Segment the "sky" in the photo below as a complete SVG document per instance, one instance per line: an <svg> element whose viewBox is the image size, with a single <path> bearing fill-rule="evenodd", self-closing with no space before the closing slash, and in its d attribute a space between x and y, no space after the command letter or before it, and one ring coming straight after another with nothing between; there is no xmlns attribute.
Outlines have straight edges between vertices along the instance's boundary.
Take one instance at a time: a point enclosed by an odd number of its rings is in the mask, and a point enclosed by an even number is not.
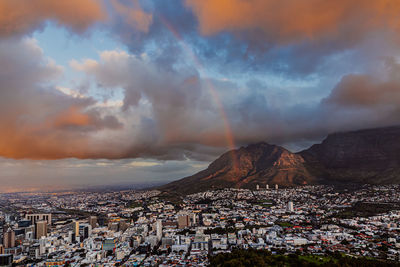
<svg viewBox="0 0 400 267"><path fill-rule="evenodd" d="M292 151L299 151L323 139L328 133L400 124L400 2L396 0L300 0L170 0L166 1L138 0L0 0L0 191L63 190L108 185L131 185L141 183L163 183L181 178L201 170L225 151L252 143L263 141L283 146Z"/></svg>

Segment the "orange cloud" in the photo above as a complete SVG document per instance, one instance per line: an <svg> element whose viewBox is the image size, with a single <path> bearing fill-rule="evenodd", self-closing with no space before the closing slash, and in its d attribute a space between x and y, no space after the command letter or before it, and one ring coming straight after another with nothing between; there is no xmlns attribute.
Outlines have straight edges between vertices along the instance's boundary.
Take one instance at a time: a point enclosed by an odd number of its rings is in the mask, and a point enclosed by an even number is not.
<svg viewBox="0 0 400 267"><path fill-rule="evenodd" d="M337 37L344 35L351 39L363 36L371 31L389 28L393 30L398 30L400 25L400 0L355 0L351 1L345 0L328 1L324 0L201 0L186 0L186 5L192 9L199 21L200 32L205 35L212 35L223 31L244 32L255 32L262 35L269 40L282 44L307 40L316 40L331 36Z"/></svg>
<svg viewBox="0 0 400 267"><path fill-rule="evenodd" d="M104 20L106 18L106 14L102 8L101 1L91 0L71 0L65 1L43 0L18 0L14 1L4 0L0 0L0 36L10 36L16 34L23 34L32 31L39 26L43 22L47 20L53 20L76 31L81 32L87 29L93 23Z"/></svg>
<svg viewBox="0 0 400 267"><path fill-rule="evenodd" d="M129 6L122 3L118 0L112 0L111 3L113 7L118 14L122 16L122 17L126 23L134 28L143 32L148 32L150 26L152 22L152 14L147 13L143 11L138 1L138 0L132 0L133 6Z"/></svg>

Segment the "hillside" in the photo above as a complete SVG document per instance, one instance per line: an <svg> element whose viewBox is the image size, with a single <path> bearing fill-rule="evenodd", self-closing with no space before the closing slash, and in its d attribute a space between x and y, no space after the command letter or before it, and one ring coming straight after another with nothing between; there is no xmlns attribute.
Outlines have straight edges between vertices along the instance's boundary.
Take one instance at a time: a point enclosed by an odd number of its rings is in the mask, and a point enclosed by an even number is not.
<svg viewBox="0 0 400 267"><path fill-rule="evenodd" d="M316 144L305 150L297 153L293 153L280 146L268 144L264 142L253 144L234 150L225 153L209 165L207 169L188 177L181 179L160 187L161 190L183 194L192 193L212 189L229 187L242 188L255 188L257 184L264 188L267 183L271 186L275 184L283 186L292 186L310 184L321 184L372 183L376 184L387 183L400 183L400 127L397 126L331 134L320 144Z"/></svg>

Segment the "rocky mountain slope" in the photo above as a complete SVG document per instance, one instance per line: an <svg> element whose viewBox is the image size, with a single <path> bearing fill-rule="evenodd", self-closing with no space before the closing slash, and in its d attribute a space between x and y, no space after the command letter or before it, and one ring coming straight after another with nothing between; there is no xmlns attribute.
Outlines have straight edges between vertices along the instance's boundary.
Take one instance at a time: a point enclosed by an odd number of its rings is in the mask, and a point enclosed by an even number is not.
<svg viewBox="0 0 400 267"><path fill-rule="evenodd" d="M400 127L387 127L385 128L372 129L349 132L337 133L329 135L321 144L317 144L299 153L305 159L308 170L328 183L371 183L375 184L390 183L400 183Z"/></svg>
<svg viewBox="0 0 400 267"><path fill-rule="evenodd" d="M266 184L272 185L291 186L311 184L362 183L400 183L400 126L331 134L320 144L314 145L308 149L297 153L293 153L280 146L272 145L262 142L226 152L216 160L210 164L208 168L196 174L160 187L161 190L186 194L212 189L229 187L242 188L255 188L257 184L264 188Z"/></svg>

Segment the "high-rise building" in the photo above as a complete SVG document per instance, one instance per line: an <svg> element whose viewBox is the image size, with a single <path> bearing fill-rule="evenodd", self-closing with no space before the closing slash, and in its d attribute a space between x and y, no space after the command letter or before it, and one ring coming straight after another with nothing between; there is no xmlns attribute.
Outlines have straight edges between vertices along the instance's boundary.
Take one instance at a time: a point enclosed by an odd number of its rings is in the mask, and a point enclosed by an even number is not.
<svg viewBox="0 0 400 267"><path fill-rule="evenodd" d="M47 221L45 220L41 220L43 221L37 221L35 224L35 237L36 239L40 239L42 237L46 237L47 235Z"/></svg>
<svg viewBox="0 0 400 267"><path fill-rule="evenodd" d="M13 260L13 255L11 254L1 254L0 257L0 266L12 266Z"/></svg>
<svg viewBox="0 0 400 267"><path fill-rule="evenodd" d="M7 231L3 233L3 243L5 249L15 247L15 232L10 228L9 227Z"/></svg>
<svg viewBox="0 0 400 267"><path fill-rule="evenodd" d="M96 228L97 226L97 216L90 216L89 219L89 223L92 229Z"/></svg>
<svg viewBox="0 0 400 267"><path fill-rule="evenodd" d="M293 202L291 201L288 202L288 207L287 208L289 212L293 212L294 210Z"/></svg>
<svg viewBox="0 0 400 267"><path fill-rule="evenodd" d="M180 214L182 215L178 215L178 228L181 229L188 227L190 224L189 216L186 214Z"/></svg>
<svg viewBox="0 0 400 267"><path fill-rule="evenodd" d="M38 221L43 221L43 220L47 221L47 222L50 226L52 222L52 215L50 214L26 214L25 217L26 220L30 220L32 225L36 225L34 224Z"/></svg>
<svg viewBox="0 0 400 267"><path fill-rule="evenodd" d="M79 221L73 221L73 232L76 238L77 237L79 236Z"/></svg>
<svg viewBox="0 0 400 267"><path fill-rule="evenodd" d="M275 189L278 190L279 188L278 184L275 184Z"/></svg>
<svg viewBox="0 0 400 267"><path fill-rule="evenodd" d="M80 224L79 227L79 236L81 237L81 241L89 237L91 233L91 226L88 224Z"/></svg>
<svg viewBox="0 0 400 267"><path fill-rule="evenodd" d="M162 238L163 233L162 224L162 220L157 220L156 223L156 235L159 242Z"/></svg>
<svg viewBox="0 0 400 267"><path fill-rule="evenodd" d="M258 184L256 186L256 190L259 190L260 188Z"/></svg>
<svg viewBox="0 0 400 267"><path fill-rule="evenodd" d="M266 187L267 191L269 189L269 185L267 183Z"/></svg>
<svg viewBox="0 0 400 267"><path fill-rule="evenodd" d="M196 213L192 213L189 219L190 223L190 226L192 226L196 225L197 221L197 215Z"/></svg>

